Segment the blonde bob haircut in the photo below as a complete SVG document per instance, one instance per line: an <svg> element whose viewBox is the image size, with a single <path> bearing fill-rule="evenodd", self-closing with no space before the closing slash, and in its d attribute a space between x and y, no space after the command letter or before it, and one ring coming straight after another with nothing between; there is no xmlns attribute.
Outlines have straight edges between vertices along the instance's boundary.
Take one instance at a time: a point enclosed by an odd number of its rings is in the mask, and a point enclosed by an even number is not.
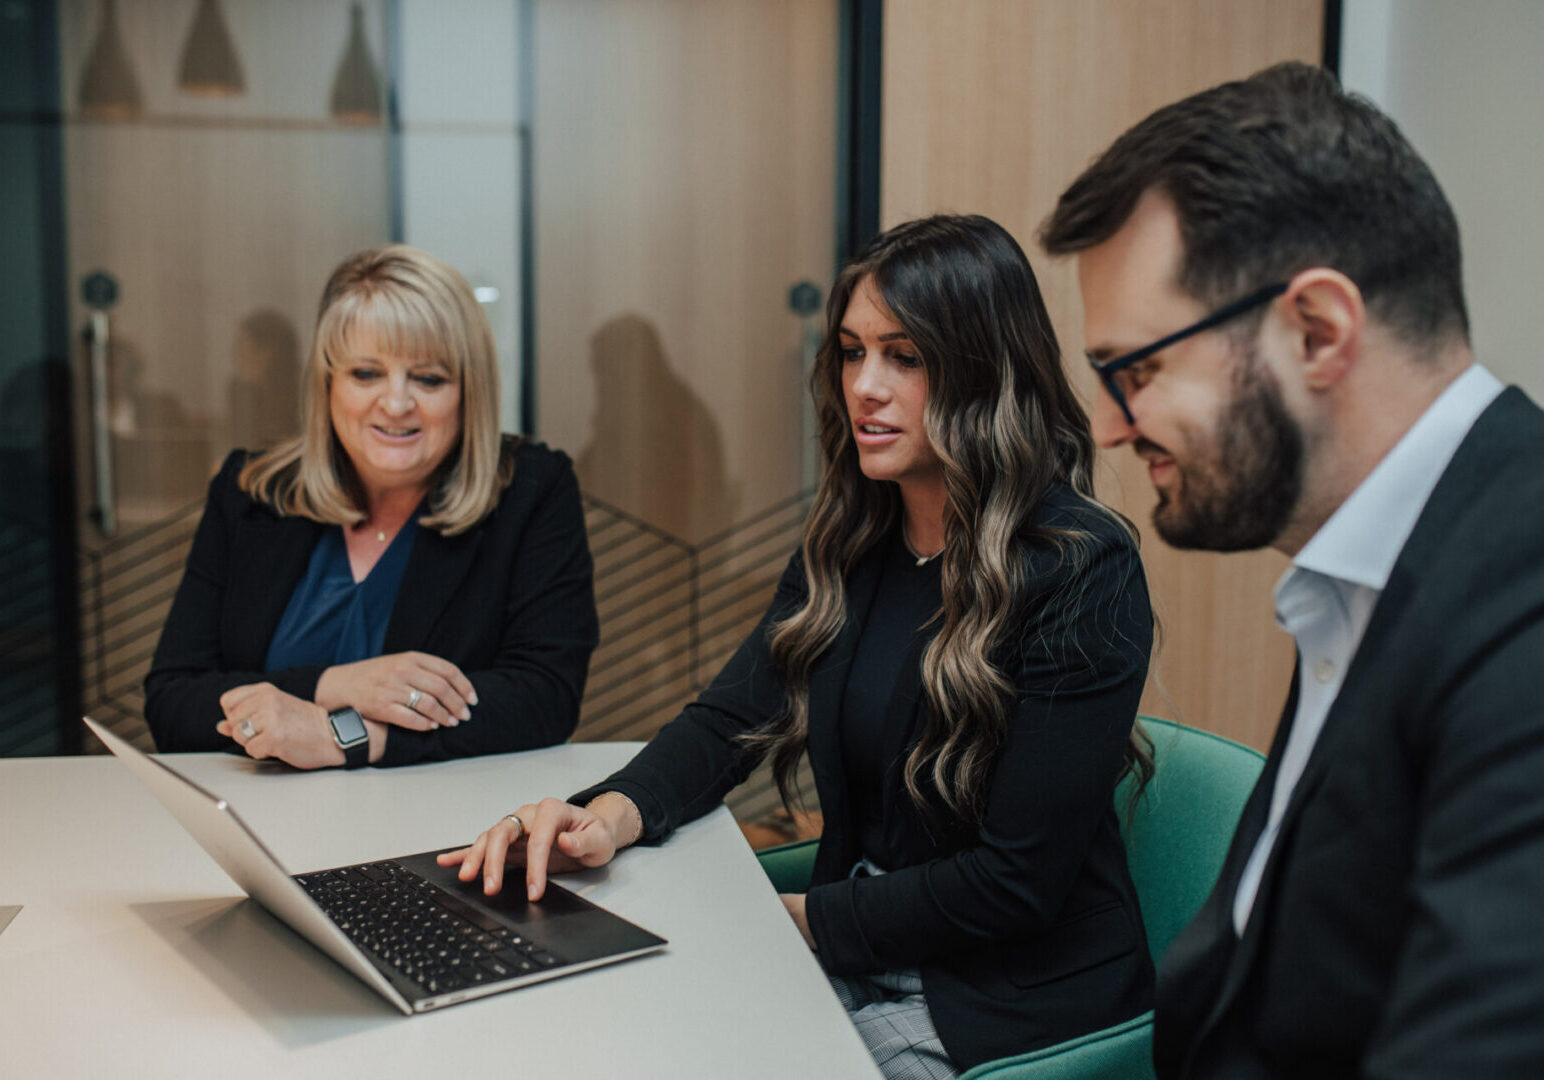
<svg viewBox="0 0 1544 1080"><path fill-rule="evenodd" d="M334 432L330 417L330 389L333 373L349 361L353 336L362 332L372 335L378 348L393 355L441 362L461 387L460 439L431 478L428 511L418 522L448 537L470 529L492 512L514 472L513 440L506 447L498 426L499 381L492 327L463 275L429 253L404 245L392 245L361 252L345 260L330 276L322 296L303 392L301 434L252 459L238 476L241 490L282 516L298 516L329 524L356 525L368 517L367 499L353 465Z"/></svg>

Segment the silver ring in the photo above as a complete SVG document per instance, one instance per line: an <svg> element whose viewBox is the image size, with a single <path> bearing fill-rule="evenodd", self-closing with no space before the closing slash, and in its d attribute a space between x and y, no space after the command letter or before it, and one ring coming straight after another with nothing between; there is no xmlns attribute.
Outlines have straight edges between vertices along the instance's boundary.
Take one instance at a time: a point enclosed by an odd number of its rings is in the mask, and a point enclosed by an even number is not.
<svg viewBox="0 0 1544 1080"><path fill-rule="evenodd" d="M523 821L516 813L511 813L506 815L506 819L514 822L517 826L519 830L514 839L519 839L519 837L529 832Z"/></svg>
<svg viewBox="0 0 1544 1080"><path fill-rule="evenodd" d="M410 695L405 705L411 710L416 711L416 706L423 696L420 690L414 688L410 688Z"/></svg>
<svg viewBox="0 0 1544 1080"><path fill-rule="evenodd" d="M248 719L242 721L239 726L239 730L245 738L250 739L254 737L257 733L251 721Z"/></svg>

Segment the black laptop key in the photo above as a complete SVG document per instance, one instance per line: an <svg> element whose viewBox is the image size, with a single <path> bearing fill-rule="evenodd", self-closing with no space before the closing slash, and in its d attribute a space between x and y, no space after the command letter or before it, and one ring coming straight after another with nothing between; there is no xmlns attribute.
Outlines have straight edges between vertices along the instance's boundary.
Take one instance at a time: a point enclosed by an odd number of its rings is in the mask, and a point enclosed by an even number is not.
<svg viewBox="0 0 1544 1080"><path fill-rule="evenodd" d="M348 937L413 982L435 995L561 966L564 961L462 898L392 861L297 876L295 880L323 907Z"/></svg>
<svg viewBox="0 0 1544 1080"><path fill-rule="evenodd" d="M485 932L490 932L501 925L496 918L475 909L470 919L471 922Z"/></svg>
<svg viewBox="0 0 1544 1080"><path fill-rule="evenodd" d="M434 900L449 913L484 931L495 929L502 925L499 921L487 915L458 897L441 890L436 890Z"/></svg>
<svg viewBox="0 0 1544 1080"><path fill-rule="evenodd" d="M512 949L510 950L503 950L494 954L494 959L504 964L517 974L526 974L538 970L537 965L525 955Z"/></svg>

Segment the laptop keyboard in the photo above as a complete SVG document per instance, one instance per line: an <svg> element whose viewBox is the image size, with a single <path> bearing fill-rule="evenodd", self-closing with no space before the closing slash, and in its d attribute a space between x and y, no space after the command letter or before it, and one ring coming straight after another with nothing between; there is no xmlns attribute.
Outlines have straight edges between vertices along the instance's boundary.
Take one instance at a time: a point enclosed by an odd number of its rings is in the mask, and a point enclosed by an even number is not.
<svg viewBox="0 0 1544 1080"><path fill-rule="evenodd" d="M393 860L294 876L296 880L351 940L433 995L529 974L562 965L563 961L538 944Z"/></svg>

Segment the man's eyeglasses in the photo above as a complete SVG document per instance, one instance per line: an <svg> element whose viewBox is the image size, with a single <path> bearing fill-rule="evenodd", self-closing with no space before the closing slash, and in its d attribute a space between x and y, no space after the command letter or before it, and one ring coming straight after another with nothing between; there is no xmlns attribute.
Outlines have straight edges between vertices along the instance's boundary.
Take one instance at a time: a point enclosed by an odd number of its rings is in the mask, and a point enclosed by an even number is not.
<svg viewBox="0 0 1544 1080"><path fill-rule="evenodd" d="M1135 420L1128 404L1125 383L1130 382L1130 375L1121 376L1134 365L1186 338L1214 328L1267 303L1287 290L1289 283L1282 282L1266 286L1205 316L1200 320L1149 345L1103 362L1090 358L1090 363L1110 395L1120 408L1128 424L1135 425Z"/></svg>

